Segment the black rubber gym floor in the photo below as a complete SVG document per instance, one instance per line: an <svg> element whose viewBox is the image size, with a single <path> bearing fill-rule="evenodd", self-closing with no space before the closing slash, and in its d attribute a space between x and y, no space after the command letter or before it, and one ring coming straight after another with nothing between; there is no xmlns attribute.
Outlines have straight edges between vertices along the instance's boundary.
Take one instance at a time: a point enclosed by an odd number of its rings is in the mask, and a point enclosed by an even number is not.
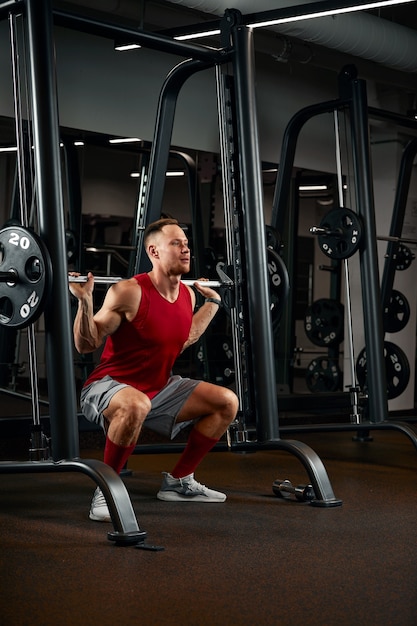
<svg viewBox="0 0 417 626"><path fill-rule="evenodd" d="M164 551L152 552L129 547L117 547L106 539L112 526L89 521L87 516L94 483L82 474L5 474L0 476L1 564L0 609L2 626L146 625L327 625L411 626L417 623L417 565L415 541L417 514L417 451L408 438L396 431L374 432L372 442L360 443L352 440L352 433L305 433L296 437L311 446L324 463L336 497L343 500L342 507L318 508L305 503L277 498L272 491L273 480L289 478L294 484L309 482L303 467L293 455L279 450L249 453L211 452L197 471L198 480L229 494L225 504L166 503L156 500L162 471L172 468L176 454L135 454L128 463L133 475L124 477L141 528L148 532L148 543L164 546ZM83 449L82 458L101 458L101 451Z"/></svg>

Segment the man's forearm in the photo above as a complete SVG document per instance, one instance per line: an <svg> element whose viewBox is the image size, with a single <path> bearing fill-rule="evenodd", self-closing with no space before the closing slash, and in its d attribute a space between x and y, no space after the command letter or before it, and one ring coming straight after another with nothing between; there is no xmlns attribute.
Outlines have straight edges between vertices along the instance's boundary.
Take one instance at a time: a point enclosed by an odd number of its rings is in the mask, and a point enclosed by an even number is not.
<svg viewBox="0 0 417 626"><path fill-rule="evenodd" d="M212 300L205 302L203 306L194 314L189 336L183 347L182 352L191 345L197 342L198 340L205 331L216 314L220 307L221 301L220 297L218 298L219 304L218 304Z"/></svg>
<svg viewBox="0 0 417 626"><path fill-rule="evenodd" d="M74 341L77 351L82 354L92 352L98 348L101 344L101 338L100 338L97 326L94 321L93 302L92 297L79 299L77 313L74 322Z"/></svg>

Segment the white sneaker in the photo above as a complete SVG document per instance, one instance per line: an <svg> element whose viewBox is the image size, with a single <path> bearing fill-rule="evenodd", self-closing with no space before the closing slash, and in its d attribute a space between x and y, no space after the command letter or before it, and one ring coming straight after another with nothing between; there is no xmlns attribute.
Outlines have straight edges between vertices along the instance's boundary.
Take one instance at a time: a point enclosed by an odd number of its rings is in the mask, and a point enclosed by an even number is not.
<svg viewBox="0 0 417 626"><path fill-rule="evenodd" d="M97 486L92 500L89 514L89 518L94 521L107 522L111 522L111 518L105 498L100 488Z"/></svg>
<svg viewBox="0 0 417 626"><path fill-rule="evenodd" d="M164 472L164 477L160 491L157 494L157 498L164 501L183 501L204 502L208 503L213 502L224 502L226 499L226 495L218 491L212 490L194 480L194 473L182 478L176 479L169 474Z"/></svg>

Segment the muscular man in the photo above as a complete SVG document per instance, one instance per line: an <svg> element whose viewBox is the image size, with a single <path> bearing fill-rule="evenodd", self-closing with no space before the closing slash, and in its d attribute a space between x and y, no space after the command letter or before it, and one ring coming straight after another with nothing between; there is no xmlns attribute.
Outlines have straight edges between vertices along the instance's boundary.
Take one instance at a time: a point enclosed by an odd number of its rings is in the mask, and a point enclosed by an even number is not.
<svg viewBox="0 0 417 626"><path fill-rule="evenodd" d="M93 307L94 276L89 272L86 284L70 283L70 291L78 300L78 309L74 323L74 342L79 353L93 352L105 342L100 362L85 383L81 393L81 408L86 418L102 426L106 434L104 461L119 474L134 449L143 424L155 431L174 438L185 425L194 424L183 452L171 473L165 473L157 498L166 501L201 502L224 502L226 495L208 488L194 480L194 470L221 437L235 418L238 408L238 399L232 390L210 383L172 375L172 369L179 354L198 340L216 314L221 302L218 293L198 282L194 288L205 297L205 303L194 313L196 298L194 290L181 282L181 276L190 270L190 251L186 235L175 219L165 218L151 224L145 230L144 245L152 264L152 270L117 283L110 287L99 311L94 314ZM110 516L102 491L97 487L90 508L90 519L110 522Z"/></svg>

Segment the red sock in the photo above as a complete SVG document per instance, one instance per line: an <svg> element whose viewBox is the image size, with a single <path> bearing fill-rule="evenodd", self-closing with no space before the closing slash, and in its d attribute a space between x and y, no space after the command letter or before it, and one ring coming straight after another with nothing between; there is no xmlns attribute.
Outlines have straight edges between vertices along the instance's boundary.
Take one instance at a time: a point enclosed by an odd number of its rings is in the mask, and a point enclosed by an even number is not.
<svg viewBox="0 0 417 626"><path fill-rule="evenodd" d="M119 475L126 462L134 450L136 443L126 447L116 444L107 437L106 436L106 440L104 452L104 462L115 470Z"/></svg>
<svg viewBox="0 0 417 626"><path fill-rule="evenodd" d="M217 443L218 439L211 438L204 435L195 428L193 428L188 439L187 445L173 470L172 470L171 475L175 478L181 478L190 474L194 473L196 468L203 458L214 446Z"/></svg>

